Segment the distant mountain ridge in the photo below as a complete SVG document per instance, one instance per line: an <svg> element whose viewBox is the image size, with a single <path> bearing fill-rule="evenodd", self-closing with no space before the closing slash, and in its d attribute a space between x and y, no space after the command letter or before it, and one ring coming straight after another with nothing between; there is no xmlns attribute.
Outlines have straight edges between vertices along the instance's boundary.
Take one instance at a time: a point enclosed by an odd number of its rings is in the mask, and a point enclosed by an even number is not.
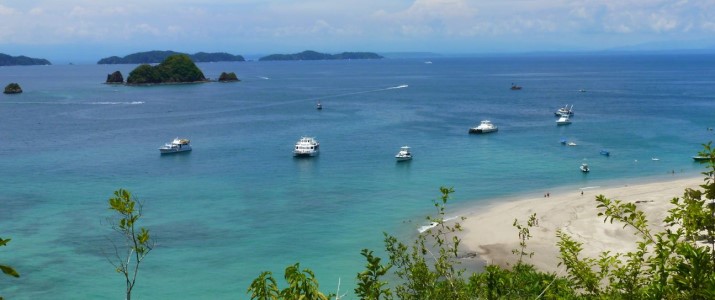
<svg viewBox="0 0 715 300"><path fill-rule="evenodd" d="M193 62L209 62L232 61L245 61L244 57L240 55L234 55L223 52L212 53L200 52L193 54L189 54L172 51L149 51L145 52L140 52L127 55L123 57L113 56L101 59L96 64L147 64L160 63L170 56L178 54L188 55Z"/></svg>
<svg viewBox="0 0 715 300"><path fill-rule="evenodd" d="M48 60L44 59L27 57L28 56L11 56L6 54L0 53L0 66L26 65L52 65Z"/></svg>
<svg viewBox="0 0 715 300"><path fill-rule="evenodd" d="M266 56L260 58L259 61L275 61L298 60L333 60L356 59L382 59L383 57L375 53L369 52L345 52L338 54L330 55L332 54L321 53L314 51L309 50L298 53L290 54L274 54Z"/></svg>

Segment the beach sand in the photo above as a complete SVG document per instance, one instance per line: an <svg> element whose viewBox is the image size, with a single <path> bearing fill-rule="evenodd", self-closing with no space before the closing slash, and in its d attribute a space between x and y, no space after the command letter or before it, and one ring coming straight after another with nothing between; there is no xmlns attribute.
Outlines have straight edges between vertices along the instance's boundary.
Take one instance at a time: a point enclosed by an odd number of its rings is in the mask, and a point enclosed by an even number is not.
<svg viewBox="0 0 715 300"><path fill-rule="evenodd" d="M703 177L677 177L646 183L628 184L627 180L623 181L619 185L568 190L562 190L551 193L549 197L544 196L547 192L511 201L496 203L484 209L463 215L468 219L461 221L464 230L461 234L463 250L474 252L488 264L496 264L504 267L517 261L517 256L511 251L520 247L517 229L512 226L515 218L525 226L530 215L536 213L538 220L538 227L531 228L530 232L532 236L528 242L526 252L534 252L532 259L526 258L525 262L533 264L539 270L559 273L559 253L557 243L556 231L560 229L579 241L584 243L581 257L597 258L602 251L623 252L634 250L637 238L631 228L623 228L623 224L604 222L604 217L598 217L596 195L602 195L612 200L621 200L625 202L636 202L637 207L645 213L653 231L662 229L662 221L672 206L670 202L675 196L681 198L686 188L700 189L699 185L704 184Z"/></svg>

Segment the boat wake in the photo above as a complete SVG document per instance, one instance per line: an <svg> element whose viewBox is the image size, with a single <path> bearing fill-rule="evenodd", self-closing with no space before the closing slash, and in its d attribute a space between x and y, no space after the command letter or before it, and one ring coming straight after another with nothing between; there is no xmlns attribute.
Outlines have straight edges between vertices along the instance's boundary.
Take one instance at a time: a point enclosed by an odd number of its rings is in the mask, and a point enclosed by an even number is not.
<svg viewBox="0 0 715 300"><path fill-rule="evenodd" d="M115 102L103 101L101 102L91 102L88 104L93 105L136 105L145 104L145 102L144 101L140 101L122 102Z"/></svg>
<svg viewBox="0 0 715 300"><path fill-rule="evenodd" d="M269 80L269 78L264 76L257 76L258 78L266 80Z"/></svg>
<svg viewBox="0 0 715 300"><path fill-rule="evenodd" d="M409 86L407 85L401 85L397 86L391 87L386 88L386 90L395 89L407 88Z"/></svg>

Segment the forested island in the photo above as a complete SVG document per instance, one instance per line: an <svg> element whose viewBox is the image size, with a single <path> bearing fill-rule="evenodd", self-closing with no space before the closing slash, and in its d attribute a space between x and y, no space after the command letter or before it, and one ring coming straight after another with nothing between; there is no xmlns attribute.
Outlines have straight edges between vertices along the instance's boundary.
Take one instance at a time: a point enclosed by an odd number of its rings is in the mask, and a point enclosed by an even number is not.
<svg viewBox="0 0 715 300"><path fill-rule="evenodd" d="M194 62L210 62L233 61L245 61L244 57L240 55L234 55L222 52L212 53L200 52L193 54L189 54L171 51L149 51L145 52L140 52L127 55L123 57L113 56L101 59L96 64L147 64L160 63L170 56L180 54L186 55Z"/></svg>
<svg viewBox="0 0 715 300"><path fill-rule="evenodd" d="M208 81L200 69L195 64L188 55L182 54L176 54L168 57L162 61L159 65L153 66L147 64L143 64L131 71L127 79L127 85L133 85L161 84L174 83L189 83L204 82Z"/></svg>
<svg viewBox="0 0 715 300"><path fill-rule="evenodd" d="M345 52L338 54L330 54L322 53L314 51L307 50L299 53L289 54L274 54L266 56L260 58L259 61L274 61L297 60L334 60L357 59L382 59L383 57L375 53L369 52Z"/></svg>
<svg viewBox="0 0 715 300"><path fill-rule="evenodd" d="M48 60L39 58L33 58L25 56L11 56L6 54L0 53L0 66L26 65L52 65Z"/></svg>

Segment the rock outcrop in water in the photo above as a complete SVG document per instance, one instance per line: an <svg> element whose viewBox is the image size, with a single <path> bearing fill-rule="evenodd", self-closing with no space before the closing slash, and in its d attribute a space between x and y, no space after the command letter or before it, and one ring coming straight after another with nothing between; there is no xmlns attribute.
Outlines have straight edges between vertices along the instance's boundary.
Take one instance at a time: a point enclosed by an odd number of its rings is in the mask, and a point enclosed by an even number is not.
<svg viewBox="0 0 715 300"><path fill-rule="evenodd" d="M233 72L228 73L224 72L222 72L218 80L220 82L236 82L240 81L237 77L237 75Z"/></svg>
<svg viewBox="0 0 715 300"><path fill-rule="evenodd" d="M111 84L122 84L124 83L124 79L123 76L120 71L116 71L111 74L108 74L107 77L106 83Z"/></svg>
<svg viewBox="0 0 715 300"><path fill-rule="evenodd" d="M4 92L6 94L16 94L21 93L23 92L21 88L18 83L10 83L5 87Z"/></svg>
<svg viewBox="0 0 715 300"><path fill-rule="evenodd" d="M147 64L143 64L134 69L129 75L127 79L127 84L132 85L162 84L171 83L188 83L207 82L207 80L202 72L186 54L177 54L168 57L158 65L154 66Z"/></svg>

